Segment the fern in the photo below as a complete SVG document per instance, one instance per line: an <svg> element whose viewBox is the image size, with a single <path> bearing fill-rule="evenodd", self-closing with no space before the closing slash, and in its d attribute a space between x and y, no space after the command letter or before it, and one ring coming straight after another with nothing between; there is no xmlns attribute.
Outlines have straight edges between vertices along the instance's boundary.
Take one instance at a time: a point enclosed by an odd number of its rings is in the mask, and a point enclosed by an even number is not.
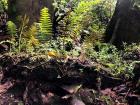
<svg viewBox="0 0 140 105"><path fill-rule="evenodd" d="M73 36L71 37L75 39L79 37L84 29L85 29L87 30L89 26L90 28L91 23L94 21L92 16L93 12L92 9L93 11L93 7L99 3L100 3L101 0L83 0L79 2L76 8L75 7L73 12L71 12L70 17L70 26L69 24L70 35Z"/></svg>
<svg viewBox="0 0 140 105"><path fill-rule="evenodd" d="M48 8L45 7L41 10L40 15L40 34L39 39L41 39L43 41L49 39L52 34L52 25L49 12L48 13Z"/></svg>
<svg viewBox="0 0 140 105"><path fill-rule="evenodd" d="M14 44L15 46L12 45L11 48L11 50L15 51L16 53L18 49L18 53L19 51L20 53L24 46L27 46L25 42L26 42L24 39L23 35L26 31L28 27L29 17L28 19L27 15L22 16L24 17L21 16L20 18L21 22L20 28L19 26L18 30L17 29L16 25L11 21L9 21L7 22L7 26L8 34L12 35L11 36L11 41L14 41L12 42L16 44ZM18 36L17 34L17 30L18 32Z"/></svg>
<svg viewBox="0 0 140 105"><path fill-rule="evenodd" d="M10 36L11 34L11 40L8 42L11 44L10 49L10 51L15 51L16 42L15 38L16 40L17 34L17 28L15 24L11 21L8 21L7 24L7 31Z"/></svg>
<svg viewBox="0 0 140 105"><path fill-rule="evenodd" d="M7 23L7 27L8 35L9 33L12 37L13 39L15 37L17 33L17 29L15 24L11 21L8 21Z"/></svg>
<svg viewBox="0 0 140 105"><path fill-rule="evenodd" d="M24 37L26 40L27 41L26 50L30 51L30 52L34 50L34 46L35 47L39 45L39 42L37 38L36 39L37 31L37 26L36 28L35 24L31 25L31 27L24 33Z"/></svg>
<svg viewBox="0 0 140 105"><path fill-rule="evenodd" d="M21 52L23 46L26 46L24 42L23 43L24 39L23 37L24 31L25 33L28 27L29 19L29 18L26 14L22 17L23 16L20 17L21 21L21 24L18 30L19 32L18 45L18 52Z"/></svg>

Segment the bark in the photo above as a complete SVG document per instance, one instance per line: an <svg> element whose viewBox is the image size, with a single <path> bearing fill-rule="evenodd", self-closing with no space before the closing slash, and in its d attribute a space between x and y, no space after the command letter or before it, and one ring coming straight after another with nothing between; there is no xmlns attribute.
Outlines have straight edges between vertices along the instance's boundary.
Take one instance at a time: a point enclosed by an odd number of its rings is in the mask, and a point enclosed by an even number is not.
<svg viewBox="0 0 140 105"><path fill-rule="evenodd" d="M40 11L45 5L48 9L49 7L50 14L53 14L53 5L52 7L53 0L23 0L25 1L21 0L9 0L8 2L9 6L8 4L9 7L8 10L9 8L8 12L9 16L9 20L11 20L17 23L19 22L17 20L18 16L24 16L25 14L30 17L30 24L34 23L32 22L37 22L39 19L40 13Z"/></svg>
<svg viewBox="0 0 140 105"><path fill-rule="evenodd" d="M110 42L112 44L114 41L116 37L116 32L118 28L120 22L120 18L119 18L116 23L113 34L112 35Z"/></svg>
<svg viewBox="0 0 140 105"><path fill-rule="evenodd" d="M105 40L106 42L110 42L117 46L117 47L121 47L124 41L125 42L130 44L134 42L135 43L139 42L140 40L140 23L139 25L140 21L140 9L136 6L134 6L132 0L118 0L116 6L115 11L111 20L106 30L105 35Z"/></svg>

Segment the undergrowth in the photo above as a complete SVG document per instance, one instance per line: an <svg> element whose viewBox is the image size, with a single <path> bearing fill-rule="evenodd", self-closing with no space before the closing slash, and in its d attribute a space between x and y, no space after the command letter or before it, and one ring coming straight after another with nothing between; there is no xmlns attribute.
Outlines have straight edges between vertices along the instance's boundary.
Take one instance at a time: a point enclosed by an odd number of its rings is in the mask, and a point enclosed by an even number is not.
<svg viewBox="0 0 140 105"><path fill-rule="evenodd" d="M99 72L102 67L107 68L107 72L111 74L112 76L117 77L121 77L125 76L127 78L133 77L133 71L136 60L129 61L124 59L124 56L131 55L126 53L130 52L127 50L134 50L139 48L134 45L130 46L134 48L126 47L128 46L123 47L126 49L120 51L114 46L109 44L103 43L102 44L103 36L103 30L105 29L105 25L108 25L104 21L100 21L99 16L100 16L98 8L102 5L103 1L99 0L91 0L73 1L76 3L74 6L73 2L68 8L70 2L63 0L66 2L58 1L60 2L56 1L54 3L54 7L56 10L55 15L57 19L54 21L58 21L58 25L54 28L60 28L58 36L54 38L55 37L52 36L56 34L53 29L55 25L53 24L54 22L51 15L49 13L49 9L45 7L41 9L40 14L40 18L38 22L34 22L33 24L29 25L30 18L26 14L20 18L21 22L20 26L18 28L12 21L8 21L7 24L7 29L8 33L11 37L11 39L9 40L4 41L0 42L1 46L4 43L9 43L10 45L10 53L14 53L16 54L24 52L24 53L33 54L40 56L40 54L45 55L46 55L47 59L53 59L51 58L58 59L67 60L68 58L75 59L79 59L79 61L83 64L87 61L93 63L98 63L101 67L96 66L96 68ZM105 9L104 12L104 17L109 18L109 15L111 18L111 13L107 15ZM105 8L108 10L106 6L101 8ZM102 25L104 27L99 27Z"/></svg>

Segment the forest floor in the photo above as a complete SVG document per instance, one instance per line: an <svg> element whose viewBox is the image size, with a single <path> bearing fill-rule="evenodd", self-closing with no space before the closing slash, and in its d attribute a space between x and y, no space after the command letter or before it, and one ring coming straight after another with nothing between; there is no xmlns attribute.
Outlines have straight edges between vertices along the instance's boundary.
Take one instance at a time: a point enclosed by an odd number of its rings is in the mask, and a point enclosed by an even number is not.
<svg viewBox="0 0 140 105"><path fill-rule="evenodd" d="M95 69L98 64L89 61L81 62L77 59L69 59L65 61L53 59L49 60L50 61L46 60L45 56L41 55L39 56L23 54L15 55L4 54L0 56L0 61L1 65L0 70L1 71L0 76L1 81L0 88L0 105L140 105L140 79L139 81L140 73L140 66L137 66L137 69L134 70L135 75L132 79L126 80L123 78L117 78L113 77L104 70L105 68L101 67L102 69L100 72Z"/></svg>

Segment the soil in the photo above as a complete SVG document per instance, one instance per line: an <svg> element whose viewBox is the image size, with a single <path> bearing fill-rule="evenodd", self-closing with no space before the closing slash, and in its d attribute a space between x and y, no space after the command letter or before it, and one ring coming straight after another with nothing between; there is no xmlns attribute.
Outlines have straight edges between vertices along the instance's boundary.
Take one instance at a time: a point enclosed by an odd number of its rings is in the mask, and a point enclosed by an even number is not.
<svg viewBox="0 0 140 105"><path fill-rule="evenodd" d="M73 59L69 58L67 61L53 59L49 60L46 59L45 56L39 55L32 55L22 54L16 55L4 54L0 56L0 66L1 64L0 71L1 71L0 76L1 81L0 88L0 105L140 105L140 72L139 70L140 66L138 63L134 70L134 75L133 79L117 78L113 77L106 72L100 71L96 71L95 66L89 61L81 62L77 59ZM101 68L104 69L106 68Z"/></svg>

